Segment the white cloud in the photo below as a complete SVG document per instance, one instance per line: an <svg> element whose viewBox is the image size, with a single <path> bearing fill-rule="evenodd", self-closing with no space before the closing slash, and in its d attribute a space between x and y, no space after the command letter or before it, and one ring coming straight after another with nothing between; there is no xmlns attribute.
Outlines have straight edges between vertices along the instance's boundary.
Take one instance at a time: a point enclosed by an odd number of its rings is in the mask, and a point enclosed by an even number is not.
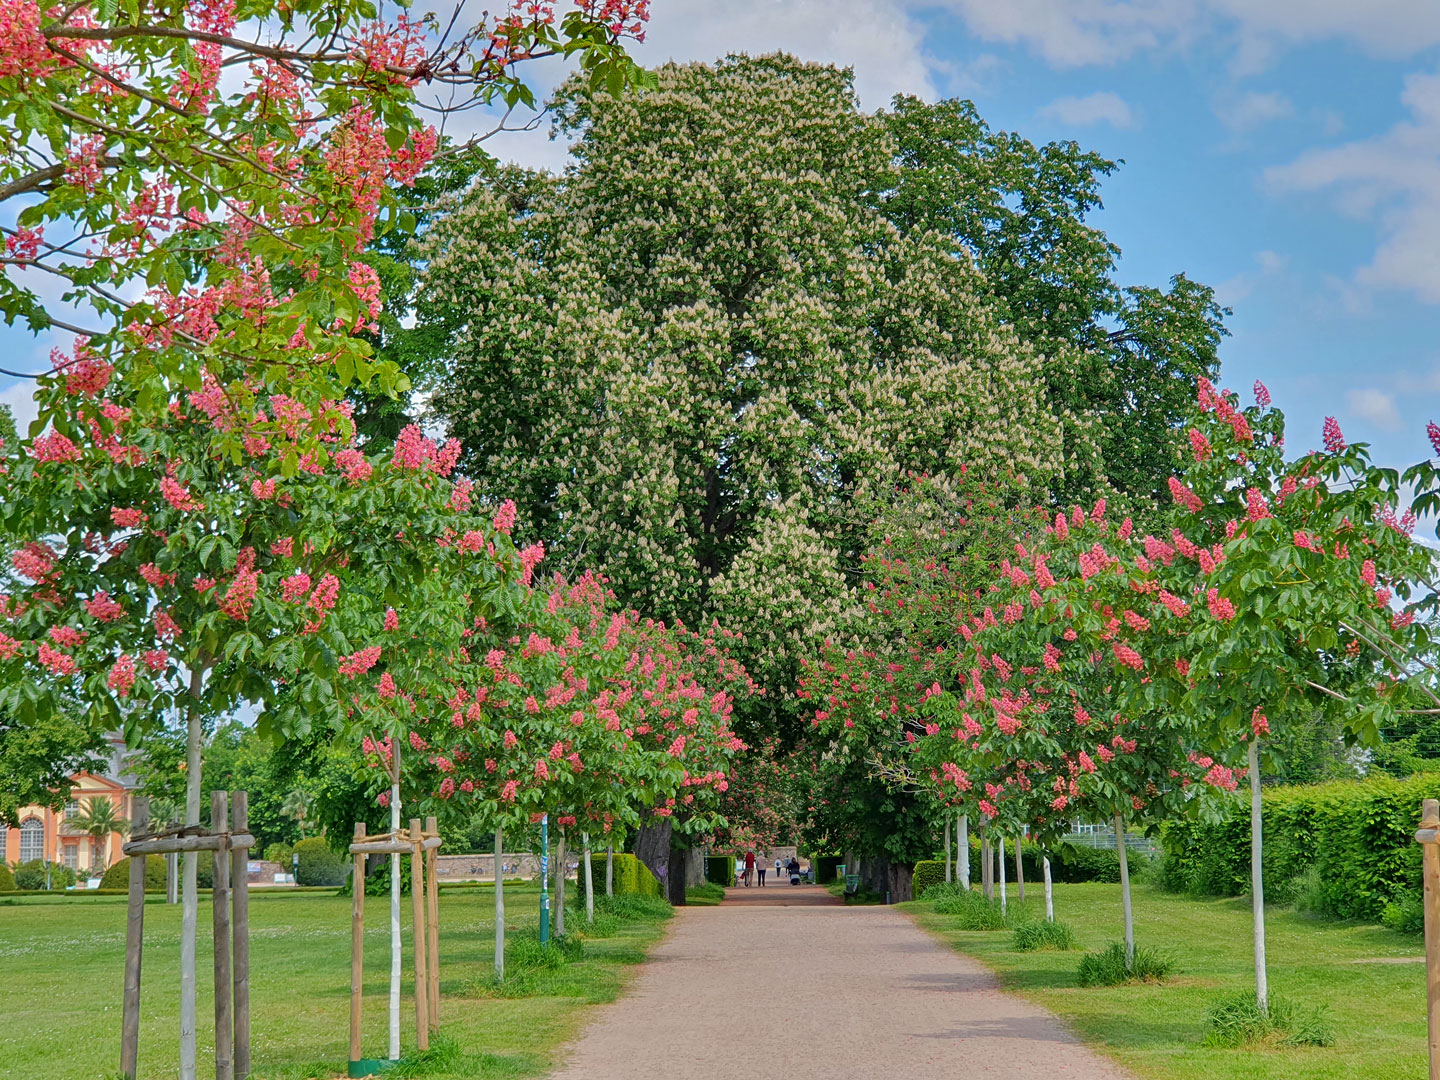
<svg viewBox="0 0 1440 1080"><path fill-rule="evenodd" d="M1271 250L1260 250L1254 256L1256 267L1236 274L1220 282L1215 288L1217 301L1224 306L1234 306L1250 296L1263 279L1279 274L1289 266L1289 257Z"/></svg>
<svg viewBox="0 0 1440 1080"><path fill-rule="evenodd" d="M1294 104L1282 93L1272 92L1249 92L1237 95L1227 95L1217 102L1214 110L1217 117L1226 128L1235 133L1246 133L1273 121L1293 116Z"/></svg>
<svg viewBox="0 0 1440 1080"><path fill-rule="evenodd" d="M27 380L14 383L0 390L0 403L9 406L21 437L25 437L30 423L38 416L38 409L32 395L36 385L32 382Z"/></svg>
<svg viewBox="0 0 1440 1080"><path fill-rule="evenodd" d="M1379 240L1370 262L1354 271L1353 283L1363 289L1411 291L1429 303L1440 303L1440 75L1418 74L1407 77L1402 100L1411 115L1382 135L1306 152L1291 163L1266 170L1265 180L1276 193L1314 192L1330 194L1340 211L1375 223Z"/></svg>
<svg viewBox="0 0 1440 1080"><path fill-rule="evenodd" d="M1279 46L1334 39L1352 42L1371 54L1409 57L1440 42L1440 5L1431 0L1231 0L944 0L943 5L961 15L971 32L984 40L1026 47L1057 67L1118 63L1143 50L1184 47L1200 36L1221 33L1233 42L1239 70L1254 72L1268 63Z"/></svg>
<svg viewBox="0 0 1440 1080"><path fill-rule="evenodd" d="M1134 126L1135 116L1130 106L1114 92L1102 91L1081 97L1065 96L1053 101L1038 111L1041 116L1053 119L1068 127L1080 127L1103 123L1122 129Z"/></svg>
<svg viewBox="0 0 1440 1080"><path fill-rule="evenodd" d="M1364 388L1347 392L1346 399L1350 411L1365 420L1388 431L1397 430L1403 425L1394 395L1374 388Z"/></svg>

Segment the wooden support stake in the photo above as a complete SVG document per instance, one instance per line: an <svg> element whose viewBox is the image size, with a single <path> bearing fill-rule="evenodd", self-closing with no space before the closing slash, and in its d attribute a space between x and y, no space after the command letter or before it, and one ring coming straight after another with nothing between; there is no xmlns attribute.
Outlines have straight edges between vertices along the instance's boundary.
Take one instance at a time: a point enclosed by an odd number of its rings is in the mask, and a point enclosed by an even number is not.
<svg viewBox="0 0 1440 1080"><path fill-rule="evenodd" d="M352 952L349 1059L352 1063L361 1060L361 1035L363 968L365 874L366 854L357 851L354 855L354 866L352 880ZM354 826L354 834L357 840L365 835L365 824L357 821Z"/></svg>
<svg viewBox="0 0 1440 1080"><path fill-rule="evenodd" d="M123 994L121 1073L132 1080L137 1076L141 968L143 941L144 898L146 859L142 857L130 861L128 885L129 890ZM133 801L132 828L137 836L145 832L149 816L148 799L138 798Z"/></svg>
<svg viewBox="0 0 1440 1080"><path fill-rule="evenodd" d="M215 1066L216 1080L234 1080L232 982L229 894L230 862L228 849L223 846L216 850L213 866L212 913L213 931L215 1043ZM228 833L228 797L226 791L212 791L211 808L211 830L222 835Z"/></svg>
<svg viewBox="0 0 1440 1080"><path fill-rule="evenodd" d="M439 1024L438 907L438 889L437 872L439 837L436 817L430 816L425 821L426 849L427 942L428 946L427 969L429 977L429 1017L431 1029L438 1030Z"/></svg>
<svg viewBox="0 0 1440 1080"><path fill-rule="evenodd" d="M1018 890L1018 900L1023 905L1025 901L1025 888L1022 844L1023 834L1017 834L1015 843L1016 879Z"/></svg>
<svg viewBox="0 0 1440 1080"><path fill-rule="evenodd" d="M249 932L248 893L248 862L249 848L236 846L232 851L232 860L233 1008L234 1035L233 1040L234 1068L236 1080L247 1080L250 1070ZM232 828L236 833L248 834L248 792L237 791L232 794Z"/></svg>
<svg viewBox="0 0 1440 1080"><path fill-rule="evenodd" d="M415 990L415 1005L418 1050L428 1051L429 1041L427 955L428 947L425 926L425 855L420 818L410 820L410 831L413 845L411 857L412 887L412 924Z"/></svg>
<svg viewBox="0 0 1440 1080"><path fill-rule="evenodd" d="M1435 832L1440 829L1440 801L1430 799L1423 802L1421 829L1430 831L1432 839L1422 843L1422 854L1424 933L1427 969L1427 1010L1429 1047L1429 1080L1440 1080L1440 848L1434 841Z"/></svg>

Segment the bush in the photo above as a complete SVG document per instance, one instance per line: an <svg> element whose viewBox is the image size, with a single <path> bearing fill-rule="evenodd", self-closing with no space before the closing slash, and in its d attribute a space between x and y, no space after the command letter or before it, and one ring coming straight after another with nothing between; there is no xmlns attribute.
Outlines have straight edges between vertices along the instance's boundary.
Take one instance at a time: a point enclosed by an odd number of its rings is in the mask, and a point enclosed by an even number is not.
<svg viewBox="0 0 1440 1080"><path fill-rule="evenodd" d="M613 854L614 866L614 880L613 885L615 896L630 895L663 898L664 892L657 878L635 855L618 852ZM591 852L592 877L598 898L604 894L605 852ZM581 878L581 888L576 891L583 895L583 872Z"/></svg>
<svg viewBox="0 0 1440 1080"><path fill-rule="evenodd" d="M146 857L145 870L145 890L165 890L167 882L166 861L163 855L151 855ZM129 890L129 870L131 857L123 857L107 870L101 880L100 889Z"/></svg>
<svg viewBox="0 0 1440 1080"><path fill-rule="evenodd" d="M1059 921L1046 921L1032 920L1021 923L1015 927L1013 937L1013 948L1017 951L1069 951L1079 947L1072 928L1066 923Z"/></svg>
<svg viewBox="0 0 1440 1080"><path fill-rule="evenodd" d="M1421 934L1424 930L1424 917L1423 896L1422 892L1409 892L1387 905L1381 914L1381 923L1388 928L1407 934Z"/></svg>
<svg viewBox="0 0 1440 1080"><path fill-rule="evenodd" d="M44 889L46 881L46 870L44 860L36 859L17 865L13 875L15 886L18 890L31 891ZM59 864L50 864L50 878L51 888L58 890L74 884L76 880L75 872Z"/></svg>
<svg viewBox="0 0 1440 1080"><path fill-rule="evenodd" d="M735 860L729 856L710 856L706 858L705 876L707 881L725 888L732 887L735 883L734 878Z"/></svg>
<svg viewBox="0 0 1440 1080"><path fill-rule="evenodd" d="M1118 853L1115 849L1082 847L1070 845L1060 849L1052 860L1052 880L1061 883L1083 883L1087 882L1116 883L1120 882L1120 869ZM1136 864L1146 860L1127 852L1127 860L1132 871L1139 869Z"/></svg>
<svg viewBox="0 0 1440 1080"><path fill-rule="evenodd" d="M0 860L0 892L16 891L17 887L14 875L9 866Z"/></svg>
<svg viewBox="0 0 1440 1080"><path fill-rule="evenodd" d="M674 908L662 897L620 893L612 897L597 895L595 905L598 918L603 913L624 921L664 920L673 917Z"/></svg>
<svg viewBox="0 0 1440 1080"><path fill-rule="evenodd" d="M1271 997L1269 1001L1268 1015L1260 1010L1257 995L1253 991L1225 997L1214 1002L1207 1012L1203 1045L1219 1048L1236 1048L1274 1038L1287 1045L1332 1046L1335 1040L1333 1031L1322 1009L1300 1010L1284 999Z"/></svg>
<svg viewBox="0 0 1440 1080"><path fill-rule="evenodd" d="M1078 970L1078 980L1081 987L1111 986L1138 981L1161 981L1174 970L1173 958L1137 944L1135 949L1133 966L1127 969L1125 962L1125 949L1123 943L1115 942L1099 953L1087 953L1082 957Z"/></svg>
<svg viewBox="0 0 1440 1080"><path fill-rule="evenodd" d="M266 847L263 852L263 860L278 863L289 873L291 865L291 857L295 850L293 845L283 842L275 842Z"/></svg>
<svg viewBox="0 0 1440 1080"><path fill-rule="evenodd" d="M844 863L844 856L818 856L813 861L816 873L816 884L827 884L833 882L837 879L837 867Z"/></svg>
<svg viewBox="0 0 1440 1080"><path fill-rule="evenodd" d="M1401 781L1384 777L1307 786L1270 787L1261 795L1265 846L1263 873L1267 897L1292 895L1298 907L1335 917L1378 921L1390 903L1403 904L1405 896L1420 889L1420 847L1412 840L1424 798L1440 798L1440 774L1425 773ZM1207 895L1239 895L1250 889L1248 801L1238 797L1228 802L1223 819L1215 823L1181 820L1167 824L1162 835L1166 853L1162 882L1169 889Z"/></svg>
<svg viewBox="0 0 1440 1080"><path fill-rule="evenodd" d="M350 867L346 857L332 850L325 838L314 837L298 841L293 850L299 857L296 871L297 884L309 886L337 886L345 883ZM408 858L401 860L408 862Z"/></svg>
<svg viewBox="0 0 1440 1080"><path fill-rule="evenodd" d="M686 888L686 897L688 901L715 903L722 902L726 894L725 889L716 883L708 881L698 886L694 886Z"/></svg>
<svg viewBox="0 0 1440 1080"><path fill-rule="evenodd" d="M913 896L917 899L923 899L927 891L936 886L945 884L945 873L946 865L943 860L923 860L915 864L912 876L912 886Z"/></svg>

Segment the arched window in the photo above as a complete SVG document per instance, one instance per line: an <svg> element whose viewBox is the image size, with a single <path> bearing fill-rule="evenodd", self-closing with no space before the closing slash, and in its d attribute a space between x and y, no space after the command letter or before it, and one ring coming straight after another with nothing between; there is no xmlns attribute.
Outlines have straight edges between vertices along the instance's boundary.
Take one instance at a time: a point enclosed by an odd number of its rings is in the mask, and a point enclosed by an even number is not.
<svg viewBox="0 0 1440 1080"><path fill-rule="evenodd" d="M21 822L20 835L20 848L19 861L23 863L38 859L42 859L44 855L44 825L40 819L32 817Z"/></svg>

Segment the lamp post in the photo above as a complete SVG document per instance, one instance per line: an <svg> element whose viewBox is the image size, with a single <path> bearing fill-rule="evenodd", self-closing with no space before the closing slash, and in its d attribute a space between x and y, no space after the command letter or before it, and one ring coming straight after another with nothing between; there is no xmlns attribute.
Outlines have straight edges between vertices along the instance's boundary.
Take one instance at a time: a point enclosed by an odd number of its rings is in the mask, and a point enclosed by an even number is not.
<svg viewBox="0 0 1440 1080"><path fill-rule="evenodd" d="M548 844L548 814L541 816L541 856L540 860L541 876L541 886L539 939L542 945L549 942L549 927L550 905L548 890L548 865L549 861Z"/></svg>

